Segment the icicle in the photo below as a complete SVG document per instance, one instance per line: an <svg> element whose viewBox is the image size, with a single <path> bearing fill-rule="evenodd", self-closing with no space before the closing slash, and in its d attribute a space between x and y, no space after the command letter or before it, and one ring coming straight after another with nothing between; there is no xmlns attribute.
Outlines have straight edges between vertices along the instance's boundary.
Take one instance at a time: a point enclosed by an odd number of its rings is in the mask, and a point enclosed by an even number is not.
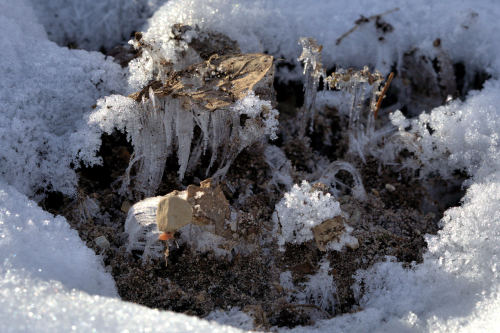
<svg viewBox="0 0 500 333"><path fill-rule="evenodd" d="M211 113L211 146L212 154L209 166L207 170L207 175L212 167L218 156L218 149L222 146L223 138L229 138L230 125L228 122L227 110L216 110Z"/></svg>
<svg viewBox="0 0 500 333"><path fill-rule="evenodd" d="M191 149L191 144L194 132L193 133L194 128L193 117L192 111L180 109L175 110L175 120L176 134L178 145L177 151L179 166L179 179L182 180L187 167Z"/></svg>
<svg viewBox="0 0 500 333"><path fill-rule="evenodd" d="M193 110L194 118L202 133L203 143L203 153L205 153L208 146L209 136L210 138L209 131L210 113L208 112L201 111L197 110Z"/></svg>
<svg viewBox="0 0 500 333"><path fill-rule="evenodd" d="M174 108L170 108L171 105L172 107L172 103L166 103L168 102L166 100L163 104L163 109L165 110L163 116L163 121L165 136L165 144L168 150L168 154L169 156L172 149L173 135L173 129L172 127L174 123L173 120Z"/></svg>
<svg viewBox="0 0 500 333"><path fill-rule="evenodd" d="M305 135L305 128L309 122L312 130L313 126L315 108L315 104L317 93L317 91L321 77L326 77L321 60L321 56L322 46L317 44L316 40L312 38L300 38L299 43L303 48L302 53L298 59L298 61L302 61L304 65L304 69L303 73L305 77L304 88L304 105L301 111L301 119L299 119L301 126L299 130L299 136Z"/></svg>

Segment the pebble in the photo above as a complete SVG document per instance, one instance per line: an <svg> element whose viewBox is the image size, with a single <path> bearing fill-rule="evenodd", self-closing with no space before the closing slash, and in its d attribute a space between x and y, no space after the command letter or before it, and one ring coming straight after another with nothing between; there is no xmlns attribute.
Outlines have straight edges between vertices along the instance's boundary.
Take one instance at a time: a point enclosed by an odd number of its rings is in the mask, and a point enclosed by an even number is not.
<svg viewBox="0 0 500 333"><path fill-rule="evenodd" d="M192 221L192 208L190 203L175 191L163 197L158 204L158 208L156 214L156 220L159 230L163 232L174 232Z"/></svg>
<svg viewBox="0 0 500 333"><path fill-rule="evenodd" d="M106 237L104 236L98 236L94 241L97 246L102 250L107 250L109 247L110 249L110 244Z"/></svg>
<svg viewBox="0 0 500 333"><path fill-rule="evenodd" d="M385 187L386 190L390 192L394 192L396 189L394 185L390 184L386 184Z"/></svg>
<svg viewBox="0 0 500 333"><path fill-rule="evenodd" d="M131 204L128 200L127 200L123 201L123 202L121 206L121 211L125 213L129 213L128 212L132 205Z"/></svg>

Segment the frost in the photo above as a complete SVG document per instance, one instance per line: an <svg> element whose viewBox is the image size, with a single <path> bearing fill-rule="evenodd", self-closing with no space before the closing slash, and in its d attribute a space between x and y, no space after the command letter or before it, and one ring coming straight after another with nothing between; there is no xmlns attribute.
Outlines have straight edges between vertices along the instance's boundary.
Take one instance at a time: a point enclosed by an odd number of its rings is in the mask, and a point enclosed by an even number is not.
<svg viewBox="0 0 500 333"><path fill-rule="evenodd" d="M422 113L418 118L409 120L403 117L400 112L395 112L391 118L393 124L399 128L398 137L401 146L407 149L415 155L416 159L410 159L404 162L406 166L422 168L422 178L432 172L438 172L443 178L452 178L453 172L457 170L461 170L477 177L483 177L496 170L500 156L499 144L500 146L500 123L497 118L495 105L499 102L498 95L499 81L488 82L480 94L473 91L465 102L454 101L447 105L436 108L430 113Z"/></svg>
<svg viewBox="0 0 500 333"><path fill-rule="evenodd" d="M313 304L324 310L332 313L335 311L336 297L336 285L332 275L330 273L330 264L326 259L322 259L319 263L318 271L315 274L306 276L307 280L296 285L294 285L291 272L289 271L282 272L280 275L280 284L285 288L288 293L288 299L294 304Z"/></svg>
<svg viewBox="0 0 500 333"><path fill-rule="evenodd" d="M347 162L343 161L335 161L325 168L323 175L319 178L318 182L322 183L328 186L333 186L332 191L337 198L341 193L337 185L338 184L344 187L348 187L336 178L336 174L340 171L347 171L353 178L354 184L352 188L353 196L362 201L366 199L366 192L362 183L361 176L355 167L351 164Z"/></svg>
<svg viewBox="0 0 500 333"><path fill-rule="evenodd" d="M269 145L264 149L264 154L265 160L271 169L272 177L270 184L276 186L274 187L279 187L280 184L285 186L286 190L289 190L293 184L293 180L291 174L292 170L292 166L290 162L287 158L285 154L281 149L276 146Z"/></svg>
<svg viewBox="0 0 500 333"><path fill-rule="evenodd" d="M99 53L61 48L48 40L42 27L38 24L31 9L23 2L10 3L1 4L0 27L3 33L0 37L3 48L0 66L0 139L3 143L0 147L0 177L24 193L31 195L40 190L60 191L66 194L74 195L77 178L71 164L79 165L76 155L79 150L85 150L88 140L85 136L77 138L74 134L81 126L85 114L99 97L122 90L123 73L121 67Z"/></svg>
<svg viewBox="0 0 500 333"><path fill-rule="evenodd" d="M304 68L303 73L305 78L304 87L304 104L303 109L299 112L301 113L299 121L301 125L299 136L304 136L306 127L311 121L311 129L313 125L316 97L320 79L326 77L325 71L321 62L321 56L322 46L318 45L313 38L300 38L299 42L303 49L302 53L298 59L298 61L302 61Z"/></svg>
<svg viewBox="0 0 500 333"><path fill-rule="evenodd" d="M260 81L271 82L272 58L264 55L238 55L234 57L215 57L214 63L202 63L183 72L174 72L165 84L155 81L144 88L139 92L127 97L115 95L99 100L95 111L90 115L89 122L91 127L110 133L116 128L126 133L134 148L134 153L124 178L122 192L126 192L128 184L132 181L135 194L149 196L154 194L162 178L167 157L176 151L179 167L179 179L183 179L186 171L192 170L197 167L202 156L211 150L211 159L205 174L212 174L216 178L224 176L232 162L243 149L267 137L276 138L278 112L272 108L271 102L260 99L252 89L259 90ZM223 87L227 82L217 78L227 71L236 70L234 66L242 66L233 77L233 90L229 93ZM199 128L200 134L193 143L195 128ZM129 179L132 168L136 169L135 179ZM250 64L249 70L245 69L246 64ZM99 130L94 130L95 135L99 135ZM215 164L219 167L212 171ZM232 98L238 98L233 104ZM222 73L215 75L216 70Z"/></svg>
<svg viewBox="0 0 500 333"><path fill-rule="evenodd" d="M139 29L142 25L165 0L105 0L97 2L86 0L52 0L42 1L32 0L32 5L39 20L44 26L50 39L63 46L70 44L85 49L97 51L101 48L109 49L128 39L132 32Z"/></svg>
<svg viewBox="0 0 500 333"><path fill-rule="evenodd" d="M333 277L330 273L330 263L324 259L319 264L319 268L317 273L309 276L309 279L303 285L303 300L298 299L301 302L309 302L314 304L325 310L332 312L335 310L334 306L336 302L336 286Z"/></svg>
<svg viewBox="0 0 500 333"><path fill-rule="evenodd" d="M158 204L163 197L158 196L156 197L148 198L133 205L128 212L124 227L124 231L128 234L127 249L128 252L137 251L141 252L141 255L143 262L149 258L153 258L153 259L162 257L164 249L164 244L157 239L160 234L156 221L156 215Z"/></svg>
<svg viewBox="0 0 500 333"><path fill-rule="evenodd" d="M245 330L253 330L254 326L254 319L246 313L242 311L237 307L233 307L228 311L216 310L208 314L204 319L212 322L216 322L222 325L229 325Z"/></svg>
<svg viewBox="0 0 500 333"><path fill-rule="evenodd" d="M186 243L195 251L199 253L205 253L213 250L214 255L219 258L227 258L230 260L232 257L231 251L225 249L226 239L215 234L215 226L202 226L191 224L180 229L181 235L180 237L181 243Z"/></svg>
<svg viewBox="0 0 500 333"><path fill-rule="evenodd" d="M341 214L340 204L328 193L324 195L322 191L314 190L307 181L303 181L301 185L294 185L290 192L285 193L284 198L276 205L274 215L273 213L274 228L273 232L276 236L281 250L284 250L285 243L299 244L313 239L312 228L320 224L326 220L332 218Z"/></svg>
<svg viewBox="0 0 500 333"><path fill-rule="evenodd" d="M346 69L340 68L327 77L321 61L321 54L323 47L318 45L314 38L301 38L300 43L304 49L298 60L303 61L305 81L304 86L304 103L298 120L301 124L298 136L304 136L306 125L311 121L311 129L317 107L316 102L318 86L322 77L327 88L336 91L330 98L334 96L343 99L350 95L350 102L338 112L347 114L348 120L347 134L349 141L349 153L358 155L364 163L366 152L375 155L374 149L379 141L392 132L389 128L375 129L375 118L386 89L381 90L383 77L377 70L372 74L366 65L362 70ZM392 73L385 85L388 87L392 79ZM324 93L323 98L327 97Z"/></svg>

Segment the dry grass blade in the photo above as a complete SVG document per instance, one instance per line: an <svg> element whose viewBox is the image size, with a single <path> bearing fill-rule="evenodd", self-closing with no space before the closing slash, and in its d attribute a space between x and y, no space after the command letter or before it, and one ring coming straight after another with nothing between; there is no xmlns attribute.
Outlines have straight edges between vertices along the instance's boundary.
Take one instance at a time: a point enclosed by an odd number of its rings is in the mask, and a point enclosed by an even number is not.
<svg viewBox="0 0 500 333"><path fill-rule="evenodd" d="M377 118L378 112L381 106L382 102L383 99L391 83L395 73L391 72L383 89L381 93L377 102L376 107L374 111L374 118Z"/></svg>
<svg viewBox="0 0 500 333"><path fill-rule="evenodd" d="M359 19L355 21L355 25L349 30L340 36L336 41L336 45L339 45L342 41L345 38L357 29L362 25L369 22L373 20L377 20L379 18L383 16L399 10L399 8L395 8L379 14L373 15L369 17L364 17L362 14Z"/></svg>

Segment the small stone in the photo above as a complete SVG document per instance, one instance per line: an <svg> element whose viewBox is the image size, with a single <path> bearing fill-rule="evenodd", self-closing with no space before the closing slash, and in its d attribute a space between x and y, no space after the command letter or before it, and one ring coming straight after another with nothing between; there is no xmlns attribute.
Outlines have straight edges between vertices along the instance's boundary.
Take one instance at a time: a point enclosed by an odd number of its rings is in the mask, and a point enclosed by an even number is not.
<svg viewBox="0 0 500 333"><path fill-rule="evenodd" d="M344 222L344 218L341 216L337 216L333 218L326 220L319 225L312 228L314 238L318 247L322 251L326 251L326 247L329 242L332 241L338 240L345 230Z"/></svg>
<svg viewBox="0 0 500 333"><path fill-rule="evenodd" d="M348 242L344 245L347 245L345 246L353 250L355 250L359 248L359 242L356 238L352 237L350 242Z"/></svg>
<svg viewBox="0 0 500 333"><path fill-rule="evenodd" d="M94 242L97 246L98 247L102 250L106 250L110 248L110 244L106 237L104 236L98 236L94 241Z"/></svg>
<svg viewBox="0 0 500 333"><path fill-rule="evenodd" d="M230 223L230 229L233 233L234 232L237 230L237 220L231 220Z"/></svg>
<svg viewBox="0 0 500 333"><path fill-rule="evenodd" d="M122 212L127 213L128 213L128 212L132 205L131 204L128 200L124 200L122 204L120 209L121 209Z"/></svg>
<svg viewBox="0 0 500 333"><path fill-rule="evenodd" d="M162 198L159 202L156 217L158 228L161 232L174 232L192 222L192 208L189 202L181 197L177 191L174 191Z"/></svg>
<svg viewBox="0 0 500 333"><path fill-rule="evenodd" d="M390 184L386 184L385 187L386 190L390 192L394 192L396 189L394 185Z"/></svg>

